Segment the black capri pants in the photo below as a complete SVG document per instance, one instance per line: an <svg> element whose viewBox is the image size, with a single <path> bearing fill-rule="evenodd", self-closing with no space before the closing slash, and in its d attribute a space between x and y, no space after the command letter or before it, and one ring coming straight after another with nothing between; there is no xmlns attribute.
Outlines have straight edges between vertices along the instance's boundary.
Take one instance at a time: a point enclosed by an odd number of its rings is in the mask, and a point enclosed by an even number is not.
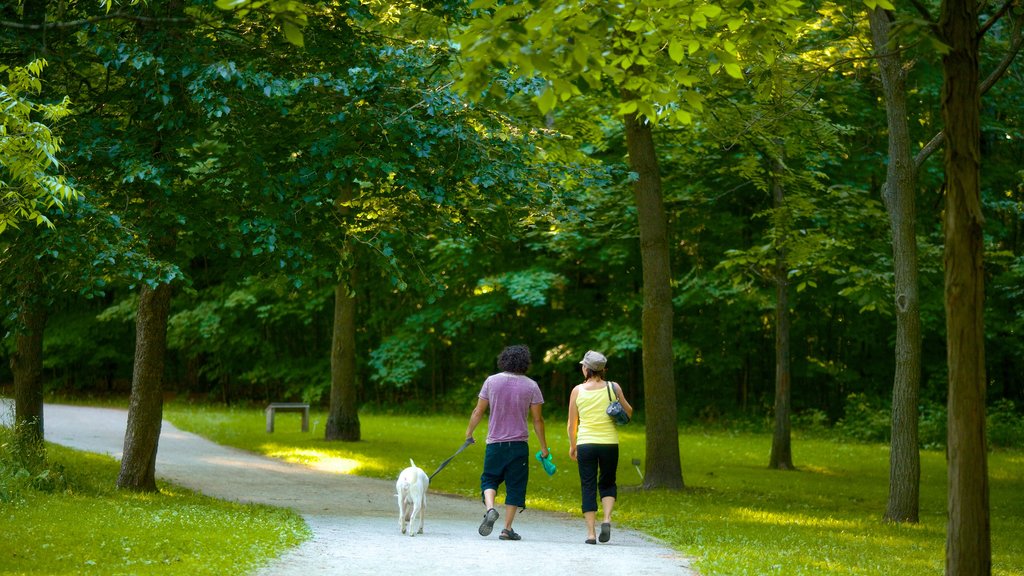
<svg viewBox="0 0 1024 576"><path fill-rule="evenodd" d="M619 444L583 444L577 446L577 460L581 485L582 512L594 512L598 511L597 498L617 497L616 475L619 453Z"/></svg>

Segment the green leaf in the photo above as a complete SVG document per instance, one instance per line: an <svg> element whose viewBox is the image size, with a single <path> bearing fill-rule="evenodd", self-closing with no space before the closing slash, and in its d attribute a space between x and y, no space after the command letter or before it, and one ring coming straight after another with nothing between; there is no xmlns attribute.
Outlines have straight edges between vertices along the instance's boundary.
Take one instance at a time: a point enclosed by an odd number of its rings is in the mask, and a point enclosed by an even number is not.
<svg viewBox="0 0 1024 576"><path fill-rule="evenodd" d="M741 67L735 63L728 63L724 65L725 72L730 76L737 79L743 79L743 75Z"/></svg>
<svg viewBox="0 0 1024 576"><path fill-rule="evenodd" d="M685 51L683 45L679 42L674 39L670 42L668 51L671 59L676 63L681 63L685 56Z"/></svg>
<svg viewBox="0 0 1024 576"><path fill-rule="evenodd" d="M721 14L722 10L720 6L713 4L708 4L698 8L697 12L706 16L710 18L714 18Z"/></svg>
<svg viewBox="0 0 1024 576"><path fill-rule="evenodd" d="M294 23L286 20L283 24L284 33L287 40L292 44L300 47L304 46L304 39L302 29Z"/></svg>
<svg viewBox="0 0 1024 576"><path fill-rule="evenodd" d="M249 0L216 0L215 4L219 9L224 10L232 10L238 7L246 4Z"/></svg>
<svg viewBox="0 0 1024 576"><path fill-rule="evenodd" d="M549 85L536 99L537 105L542 114L546 114L554 109L557 99L555 92Z"/></svg>

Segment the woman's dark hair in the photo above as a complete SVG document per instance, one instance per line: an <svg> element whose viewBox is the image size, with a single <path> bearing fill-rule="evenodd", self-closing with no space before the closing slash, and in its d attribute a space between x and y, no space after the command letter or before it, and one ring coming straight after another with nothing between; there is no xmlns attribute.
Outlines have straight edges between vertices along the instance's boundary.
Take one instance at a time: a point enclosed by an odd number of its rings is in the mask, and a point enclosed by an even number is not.
<svg viewBox="0 0 1024 576"><path fill-rule="evenodd" d="M584 366L584 370L585 378L589 380L591 378L595 376L599 376L604 380L606 370L595 370L588 367Z"/></svg>
<svg viewBox="0 0 1024 576"><path fill-rule="evenodd" d="M525 345L512 345L505 348L498 357L497 364L498 369L502 371L519 374L525 374L530 367L531 363L529 348Z"/></svg>

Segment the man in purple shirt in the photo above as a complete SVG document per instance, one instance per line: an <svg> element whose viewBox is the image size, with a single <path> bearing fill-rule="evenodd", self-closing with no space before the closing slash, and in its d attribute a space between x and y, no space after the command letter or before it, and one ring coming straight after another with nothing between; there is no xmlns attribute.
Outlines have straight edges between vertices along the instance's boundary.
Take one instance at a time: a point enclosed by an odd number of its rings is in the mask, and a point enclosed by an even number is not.
<svg viewBox="0 0 1024 576"><path fill-rule="evenodd" d="M533 427L541 447L542 457L548 457L548 450L542 413L543 396L536 382L525 375L531 363L529 348L524 345L513 345L505 348L498 357L497 366L501 372L490 376L486 379L479 394L478 402L471 415L465 437L471 439L475 429L489 408L488 430L483 473L481 477L482 497L486 511L479 529L480 536L489 536L499 515L494 507L497 490L501 483L505 483L506 496L505 500L506 512L505 527L498 538L505 540L520 540L521 536L511 528L518 507L524 509L529 472L529 458L527 414L532 417Z"/></svg>

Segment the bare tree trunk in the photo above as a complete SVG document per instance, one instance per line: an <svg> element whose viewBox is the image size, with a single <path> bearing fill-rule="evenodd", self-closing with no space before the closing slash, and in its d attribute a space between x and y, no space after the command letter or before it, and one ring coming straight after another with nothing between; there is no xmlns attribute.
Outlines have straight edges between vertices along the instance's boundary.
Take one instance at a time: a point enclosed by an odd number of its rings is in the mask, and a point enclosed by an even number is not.
<svg viewBox="0 0 1024 576"><path fill-rule="evenodd" d="M129 405L127 426L120 472L117 481L118 488L142 492L156 492L155 467L158 445L162 422L162 383L165 365L167 328L171 298L171 285L162 283L153 289L144 284L141 290L136 323L136 347L134 360L132 390Z"/></svg>
<svg viewBox="0 0 1024 576"><path fill-rule="evenodd" d="M44 401L43 378L43 340L47 314L40 292L43 280L35 267L20 275L18 285L15 348L9 360L14 382L15 426L14 430L16 444L19 454L33 460L45 458L43 407Z"/></svg>
<svg viewBox="0 0 1024 576"><path fill-rule="evenodd" d="M896 334L895 356L896 368L893 381L889 496L884 519L894 522L918 522L920 493L919 415L918 410L922 346L918 281L918 261L916 237L916 167L911 156L904 69L900 57L890 46L891 14L877 7L870 15L873 44L877 56L887 114L888 136L888 160L886 181L883 185L882 198L888 214L892 239L895 292Z"/></svg>
<svg viewBox="0 0 1024 576"><path fill-rule="evenodd" d="M329 413L325 429L325 440L357 441L361 439L361 429L358 415L355 358L355 341L356 335L355 324L356 302L354 294L346 281L339 281L335 289L335 305L331 352L331 388ZM350 274L349 281L354 283L353 278Z"/></svg>
<svg viewBox="0 0 1024 576"><path fill-rule="evenodd" d="M626 142L631 169L639 175L633 186L638 215L643 275L643 306L642 323L643 370L646 415L646 457L644 488L683 489L684 485L679 450L676 393L674 382L672 343L672 330L674 318L671 295L667 219L661 191L661 183L651 127L648 122L637 120L633 115L625 115Z"/></svg>
<svg viewBox="0 0 1024 576"><path fill-rule="evenodd" d="M947 185L944 227L945 301L949 382L948 414L948 521L946 555L946 575L951 576L985 576L991 574L991 552L985 419L986 379L984 360L984 328L983 218L980 197L980 120L978 3L974 0L943 0L939 27L940 39L950 48L943 58L942 114L946 133L945 166Z"/></svg>
<svg viewBox="0 0 1024 576"><path fill-rule="evenodd" d="M791 412L790 335L788 263L788 251L784 240L780 239L786 226L785 222L776 216L776 261L774 273L774 281L776 292L776 333L775 344L776 358L774 411L775 421L769 468L793 471L790 416ZM783 163L781 158L773 156L771 170L773 202L776 213L784 210L784 190L782 181Z"/></svg>

